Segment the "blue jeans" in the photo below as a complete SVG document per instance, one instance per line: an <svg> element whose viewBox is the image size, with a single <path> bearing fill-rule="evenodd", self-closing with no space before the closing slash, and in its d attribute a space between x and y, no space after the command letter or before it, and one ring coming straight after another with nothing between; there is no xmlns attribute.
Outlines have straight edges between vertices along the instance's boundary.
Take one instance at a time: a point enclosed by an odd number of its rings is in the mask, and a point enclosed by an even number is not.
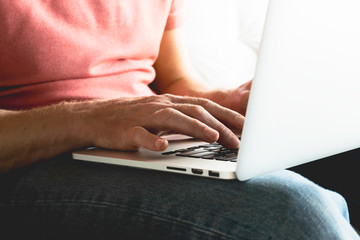
<svg viewBox="0 0 360 240"><path fill-rule="evenodd" d="M23 169L0 175L2 192L0 204L0 233L2 239L87 239L271 239L360 239L349 223L347 206L343 198L336 193L322 188L293 172L284 170L253 179L246 182L216 180L177 174L143 170L109 165L83 162L72 160L70 155L64 155ZM8 234L9 238L4 238L4 234Z"/></svg>
<svg viewBox="0 0 360 240"><path fill-rule="evenodd" d="M299 166L292 169L293 171L297 172L324 187L335 191L341 194L347 200L351 218L351 224L360 230L360 190L357 185L359 173L360 149L357 149L326 158L321 160Z"/></svg>

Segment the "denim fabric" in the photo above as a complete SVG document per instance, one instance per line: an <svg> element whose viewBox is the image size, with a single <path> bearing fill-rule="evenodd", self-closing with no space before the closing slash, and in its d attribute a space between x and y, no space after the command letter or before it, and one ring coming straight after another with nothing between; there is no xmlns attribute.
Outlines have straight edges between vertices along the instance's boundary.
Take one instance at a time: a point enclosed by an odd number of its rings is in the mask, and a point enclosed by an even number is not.
<svg viewBox="0 0 360 240"><path fill-rule="evenodd" d="M356 184L359 180L359 171L360 149L358 149L333 156L317 161L293 168L292 170L299 173L326 188L337 192L344 196L348 204L350 215L350 221L353 226L359 230L360 230L360 191L358 185Z"/></svg>
<svg viewBox="0 0 360 240"><path fill-rule="evenodd" d="M4 239L102 239L264 239L360 239L348 222L349 218L346 203L340 195L322 188L293 172L284 170L253 179L246 182L216 180L177 174L143 170L109 165L83 162L72 160L70 155L66 155L34 165L24 169L6 174L1 177L2 191L8 194L2 195L0 205L1 235L8 234Z"/></svg>

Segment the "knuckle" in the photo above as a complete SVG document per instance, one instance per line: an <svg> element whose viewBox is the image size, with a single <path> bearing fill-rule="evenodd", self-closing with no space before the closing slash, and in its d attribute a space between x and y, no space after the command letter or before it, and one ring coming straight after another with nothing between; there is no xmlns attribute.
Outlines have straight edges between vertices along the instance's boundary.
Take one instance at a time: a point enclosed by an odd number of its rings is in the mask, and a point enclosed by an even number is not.
<svg viewBox="0 0 360 240"><path fill-rule="evenodd" d="M172 118L176 115L177 111L174 109L170 107L164 107L159 110L154 114L156 117L161 119L162 120L168 120Z"/></svg>
<svg viewBox="0 0 360 240"><path fill-rule="evenodd" d="M149 102L151 102L159 104L160 106L164 106L168 105L166 106L173 104L173 95L169 94L166 94L162 95L158 95L152 96L152 97Z"/></svg>
<svg viewBox="0 0 360 240"><path fill-rule="evenodd" d="M191 131L195 133L195 132L199 131L204 132L206 130L207 126L200 121L196 119L192 119L191 122L191 126L190 124L191 130Z"/></svg>
<svg viewBox="0 0 360 240"><path fill-rule="evenodd" d="M152 95L154 96L150 96L146 97L147 102L153 102L158 101L156 100L160 97L156 95Z"/></svg>
<svg viewBox="0 0 360 240"><path fill-rule="evenodd" d="M168 93L161 95L168 99L171 99L176 96Z"/></svg>
<svg viewBox="0 0 360 240"><path fill-rule="evenodd" d="M161 99L155 98L154 99L154 100L149 101L141 103L140 104L140 108L141 110L149 113L158 111L159 110L169 107L170 105L169 103L159 100Z"/></svg>
<svg viewBox="0 0 360 240"><path fill-rule="evenodd" d="M198 99L199 105L200 105L206 108L210 108L213 107L214 103L210 100L204 98L200 98Z"/></svg>
<svg viewBox="0 0 360 240"><path fill-rule="evenodd" d="M176 110L170 107L166 107L162 109L161 112L166 115L172 115L176 113Z"/></svg>
<svg viewBox="0 0 360 240"><path fill-rule="evenodd" d="M232 134L230 130L223 124L221 124L218 129L218 130L224 137L228 137Z"/></svg>
<svg viewBox="0 0 360 240"><path fill-rule="evenodd" d="M239 95L243 97L245 96L249 96L250 95L250 91L248 90L243 90L245 91L241 91Z"/></svg>
<svg viewBox="0 0 360 240"><path fill-rule="evenodd" d="M199 115L203 115L207 113L205 112L207 112L203 106L198 105L194 105L192 111L194 114Z"/></svg>
<svg viewBox="0 0 360 240"><path fill-rule="evenodd" d="M145 103L151 103L162 102L166 100L167 98L163 96L165 95L153 95L151 96L147 96L142 99L142 102Z"/></svg>
<svg viewBox="0 0 360 240"><path fill-rule="evenodd" d="M130 136L135 137L137 137L141 132L141 127L137 126L133 126L135 127L131 127L129 131Z"/></svg>
<svg viewBox="0 0 360 240"><path fill-rule="evenodd" d="M161 101L165 103L168 103L169 104L173 102L175 97L174 95L170 94L166 93L168 94L158 95L160 100Z"/></svg>
<svg viewBox="0 0 360 240"><path fill-rule="evenodd" d="M127 133L127 134L124 135L122 139L122 143L123 147L127 150L136 150L140 147L137 140L140 138L141 138L141 127L136 126L131 128L130 128Z"/></svg>
<svg viewBox="0 0 360 240"><path fill-rule="evenodd" d="M207 125L200 123L202 122L197 122L199 123L195 126L193 126L197 128L195 129L200 129L203 134L209 127ZM200 124L200 128L199 126Z"/></svg>

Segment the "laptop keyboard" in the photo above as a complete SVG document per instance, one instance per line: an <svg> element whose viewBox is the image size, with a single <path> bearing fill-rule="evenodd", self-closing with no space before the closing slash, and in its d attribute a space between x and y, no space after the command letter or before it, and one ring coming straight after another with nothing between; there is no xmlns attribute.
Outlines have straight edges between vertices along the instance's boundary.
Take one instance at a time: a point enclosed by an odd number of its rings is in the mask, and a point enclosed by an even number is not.
<svg viewBox="0 0 360 240"><path fill-rule="evenodd" d="M192 147L170 151L162 153L162 155L173 155L181 157L198 158L212 160L227 161L236 162L237 160L238 149L231 149L224 147L221 145L217 143L210 143L208 144L200 145Z"/></svg>

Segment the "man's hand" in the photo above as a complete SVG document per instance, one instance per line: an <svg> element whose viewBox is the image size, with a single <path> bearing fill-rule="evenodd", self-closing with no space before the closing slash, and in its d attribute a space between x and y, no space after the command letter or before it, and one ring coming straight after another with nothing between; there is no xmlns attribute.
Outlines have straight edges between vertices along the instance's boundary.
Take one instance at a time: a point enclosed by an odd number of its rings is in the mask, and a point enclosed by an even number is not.
<svg viewBox="0 0 360 240"><path fill-rule="evenodd" d="M221 105L236 111L245 116L251 88L252 81L249 81L237 88L229 90L217 91L213 91L215 92L209 94L208 98L213 100Z"/></svg>
<svg viewBox="0 0 360 240"><path fill-rule="evenodd" d="M243 115L245 114L251 86L251 81L248 82L235 89L229 90L221 90L212 88L206 84L193 68L188 55L182 28L170 31L165 31L161 44L158 58L154 65L156 72L156 79L154 83L155 90L159 94L169 93L182 96L191 96L209 99L223 106L236 111Z"/></svg>
<svg viewBox="0 0 360 240"><path fill-rule="evenodd" d="M178 133L188 135L204 141L211 142L217 141L226 146L231 148L235 148L239 147L239 140L229 128L236 129L241 129L244 122L244 117L234 111L225 108L215 103L205 99L198 98L182 97L171 95L161 95L157 96L143 97L132 99L118 99L107 101L100 101L95 103L89 107L88 117L89 121L87 137L90 136L92 145L111 149L130 150L135 150L142 147L155 151L165 150L168 144L166 140L160 137L162 134L171 133Z"/></svg>
<svg viewBox="0 0 360 240"><path fill-rule="evenodd" d="M12 111L0 110L0 172L20 167L76 149L89 146L94 146L119 150L136 150L142 147L156 151L166 150L168 142L160 136L167 133L176 133L185 134L209 142L217 141L225 146L232 148L239 148L239 140L230 129L241 129L244 122L244 117L238 113L205 99L170 95L156 95L147 97L129 98L122 98L110 100L95 100L91 101L63 103L34 109L26 111Z"/></svg>

